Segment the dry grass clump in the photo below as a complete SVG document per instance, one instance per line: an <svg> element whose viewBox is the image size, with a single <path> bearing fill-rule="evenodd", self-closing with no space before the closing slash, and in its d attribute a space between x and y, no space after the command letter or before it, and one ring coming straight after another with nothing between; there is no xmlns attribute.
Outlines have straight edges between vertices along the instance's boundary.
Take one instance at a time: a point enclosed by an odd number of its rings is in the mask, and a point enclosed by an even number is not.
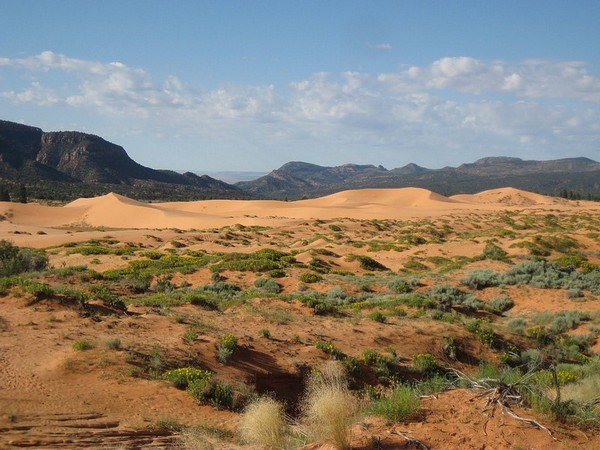
<svg viewBox="0 0 600 450"><path fill-rule="evenodd" d="M308 428L309 435L316 440L326 440L334 444L335 448L342 450L350 448L350 427L354 421L359 408L358 400L348 388L345 370L339 362L331 361L323 369L312 374L308 381L307 389L302 406L304 419Z"/></svg>
<svg viewBox="0 0 600 450"><path fill-rule="evenodd" d="M246 409L241 418L240 425L240 433L243 440L251 444L256 445L265 450L280 450L285 448L285 444L288 428L286 418L283 407L281 403L269 397L261 397L249 405Z"/></svg>

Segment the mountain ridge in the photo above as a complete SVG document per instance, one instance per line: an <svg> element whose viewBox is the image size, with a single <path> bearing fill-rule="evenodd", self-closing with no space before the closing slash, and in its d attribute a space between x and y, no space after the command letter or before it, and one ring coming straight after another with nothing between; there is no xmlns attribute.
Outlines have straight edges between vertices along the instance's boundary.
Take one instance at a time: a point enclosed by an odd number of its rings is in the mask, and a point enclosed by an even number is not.
<svg viewBox="0 0 600 450"><path fill-rule="evenodd" d="M446 167L439 169L430 169L411 163L399 168L388 170L382 166L347 164L340 166L324 166L296 161L288 163L264 176L252 181L239 182L235 185L257 196L279 199L313 198L349 189L418 187L428 189L444 195L471 194L489 189L501 188L509 185L519 189L551 195L558 195L565 190L580 192L596 197L600 196L600 163L589 158L579 157L540 161L523 159L514 157L496 156L482 158L472 163L465 163L455 167Z"/></svg>
<svg viewBox="0 0 600 450"><path fill-rule="evenodd" d="M124 148L95 135L74 131L59 131L45 132L39 128L7 121L0 120L0 182L7 185L26 184L30 195L43 199L71 200L83 196L101 195L113 191L136 199L155 200L184 200L214 198L250 198L250 196L236 187L204 175L199 176L190 172L180 174L174 171L150 169L132 160Z"/></svg>

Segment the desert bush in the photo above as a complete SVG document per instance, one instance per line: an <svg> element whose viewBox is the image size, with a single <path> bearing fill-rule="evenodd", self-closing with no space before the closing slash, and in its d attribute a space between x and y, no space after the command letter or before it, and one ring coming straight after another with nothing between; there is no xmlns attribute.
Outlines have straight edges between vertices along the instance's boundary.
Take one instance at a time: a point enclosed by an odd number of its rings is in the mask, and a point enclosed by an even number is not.
<svg viewBox="0 0 600 450"><path fill-rule="evenodd" d="M272 338L270 331L266 328L264 328L259 330L259 336L263 337L267 339L271 339L271 336Z"/></svg>
<svg viewBox="0 0 600 450"><path fill-rule="evenodd" d="M390 394L379 399L373 402L369 409L370 412L385 419L389 423L396 423L405 421L414 417L420 408L420 404L419 393L413 387L402 384L399 384L392 390Z"/></svg>
<svg viewBox="0 0 600 450"><path fill-rule="evenodd" d="M183 300L192 304L203 308L209 310L219 310L219 297L215 294L208 292L194 290L188 293L183 296Z"/></svg>
<svg viewBox="0 0 600 450"><path fill-rule="evenodd" d="M464 285L468 286L469 288L478 290L483 289L487 287L492 287L497 286L501 284L501 278L500 274L488 269L483 270L474 270L469 272L466 276L461 282Z"/></svg>
<svg viewBox="0 0 600 450"><path fill-rule="evenodd" d="M428 295L430 299L437 303L438 307L442 310L449 310L454 305L458 305L462 304L466 297L466 294L455 287L447 284L434 286L429 292Z"/></svg>
<svg viewBox="0 0 600 450"><path fill-rule="evenodd" d="M125 302L109 289L108 287L100 285L95 285L90 287L90 292L102 301L106 306L124 311L127 309Z"/></svg>
<svg viewBox="0 0 600 450"><path fill-rule="evenodd" d="M512 308L514 305L514 301L506 295L504 295L491 299L485 307L486 310L495 314L500 315Z"/></svg>
<svg viewBox="0 0 600 450"><path fill-rule="evenodd" d="M433 355L426 353L424 354L415 354L412 358L412 362L415 368L420 372L427 378L430 378L436 375L443 373L443 368L439 364Z"/></svg>
<svg viewBox="0 0 600 450"><path fill-rule="evenodd" d="M28 248L22 248L15 246L10 242L5 240L0 240L0 277L5 277L29 271L37 271L45 269L48 264L48 258L46 254L43 250L36 250Z"/></svg>
<svg viewBox="0 0 600 450"><path fill-rule="evenodd" d="M238 348L238 343L237 339L232 333L227 333L221 337L217 345L217 354L218 358L222 363L226 363L237 350Z"/></svg>
<svg viewBox="0 0 600 450"><path fill-rule="evenodd" d="M507 327L510 332L519 335L524 335L525 333L526 320L524 318L518 317L513 319L512 319L508 322Z"/></svg>
<svg viewBox="0 0 600 450"><path fill-rule="evenodd" d="M428 266L414 259L413 259L406 261L403 266L406 271L418 272L422 272L430 269L429 268Z"/></svg>
<svg viewBox="0 0 600 450"><path fill-rule="evenodd" d="M77 351L84 351L92 349L94 346L89 340L83 339L79 339L81 340L77 340L73 343L72 348Z"/></svg>
<svg viewBox="0 0 600 450"><path fill-rule="evenodd" d="M342 305L348 303L349 295L339 286L334 286L328 290L327 295L327 300L333 304Z"/></svg>
<svg viewBox="0 0 600 450"><path fill-rule="evenodd" d="M261 397L256 400L247 406L241 417L239 427L240 433L242 440L266 450L280 450L286 447L286 436L289 428L284 411L283 405L279 402L269 397Z"/></svg>
<svg viewBox="0 0 600 450"><path fill-rule="evenodd" d="M385 266L372 258L368 256L362 255L351 255L359 262L359 266L364 270L373 271L387 271L390 269Z"/></svg>
<svg viewBox="0 0 600 450"><path fill-rule="evenodd" d="M328 354L333 359L340 360L344 358L345 354L330 342L318 340L314 344L317 349L323 352Z"/></svg>
<svg viewBox="0 0 600 450"><path fill-rule="evenodd" d="M191 367L185 367L181 368L173 369L162 374L163 379L171 382L176 388L184 390L194 383L201 382L206 383L211 380L213 374L209 371Z"/></svg>
<svg viewBox="0 0 600 450"><path fill-rule="evenodd" d="M504 261L508 260L507 256L507 252L492 242L487 242L481 256L484 259L490 259L495 260Z"/></svg>
<svg viewBox="0 0 600 450"><path fill-rule="evenodd" d="M414 289L409 283L404 280L400 278L396 278L388 283L388 289L392 292L398 294L405 294L410 292Z"/></svg>
<svg viewBox="0 0 600 450"><path fill-rule="evenodd" d="M341 364L326 365L322 370L314 372L309 378L305 395L302 401L303 418L308 428L309 435L316 439L329 441L338 449L350 449L349 429L355 418L358 411L358 402L356 398L348 388L344 370Z"/></svg>
<svg viewBox="0 0 600 450"><path fill-rule="evenodd" d="M122 346L122 342L120 338L110 338L105 341L105 343L106 347L112 350L120 350Z"/></svg>
<svg viewBox="0 0 600 450"><path fill-rule="evenodd" d="M299 278L301 282L309 284L318 282L322 280L322 276L318 274L311 272L305 272L301 274Z"/></svg>
<svg viewBox="0 0 600 450"><path fill-rule="evenodd" d="M255 272L267 272L288 267L295 262L294 257L288 253L273 249L265 248L252 253L247 254L235 253L219 254L221 261L215 266L221 270L248 271Z"/></svg>
<svg viewBox="0 0 600 450"><path fill-rule="evenodd" d="M274 280L271 278L259 278L254 281L254 286L266 292L273 294L278 294L281 289L280 285Z"/></svg>
<svg viewBox="0 0 600 450"><path fill-rule="evenodd" d="M384 323L387 321L387 317L383 314L381 312L375 311L371 313L368 316L370 319L380 323Z"/></svg>

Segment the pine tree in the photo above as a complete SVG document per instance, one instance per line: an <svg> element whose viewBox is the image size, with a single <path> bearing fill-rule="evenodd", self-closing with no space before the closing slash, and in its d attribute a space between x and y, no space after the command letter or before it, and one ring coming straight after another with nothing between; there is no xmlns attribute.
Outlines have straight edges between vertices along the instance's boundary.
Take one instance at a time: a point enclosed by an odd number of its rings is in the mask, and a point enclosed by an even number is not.
<svg viewBox="0 0 600 450"><path fill-rule="evenodd" d="M19 187L19 195L18 195L20 204L21 203L27 203L27 193L26 186L23 184L22 183Z"/></svg>

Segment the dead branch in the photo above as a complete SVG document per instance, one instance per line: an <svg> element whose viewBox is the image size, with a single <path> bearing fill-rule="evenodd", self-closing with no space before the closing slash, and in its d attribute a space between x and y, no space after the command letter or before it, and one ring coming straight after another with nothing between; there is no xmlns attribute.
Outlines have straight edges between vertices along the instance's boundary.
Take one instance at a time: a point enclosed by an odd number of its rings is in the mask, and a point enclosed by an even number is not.
<svg viewBox="0 0 600 450"><path fill-rule="evenodd" d="M507 406L503 404L501 404L502 407L504 412L505 412L510 416L519 421L521 421L537 427L539 429L541 429L545 431L550 435L552 435L552 432L548 429L535 420L533 419L529 419L521 417L516 414Z"/></svg>
<svg viewBox="0 0 600 450"><path fill-rule="evenodd" d="M408 444L417 446L417 448L419 448L423 450L430 450L430 448L422 442L416 439L410 437L404 433L398 430L394 429L393 428L390 432L398 435L405 439L406 440Z"/></svg>

